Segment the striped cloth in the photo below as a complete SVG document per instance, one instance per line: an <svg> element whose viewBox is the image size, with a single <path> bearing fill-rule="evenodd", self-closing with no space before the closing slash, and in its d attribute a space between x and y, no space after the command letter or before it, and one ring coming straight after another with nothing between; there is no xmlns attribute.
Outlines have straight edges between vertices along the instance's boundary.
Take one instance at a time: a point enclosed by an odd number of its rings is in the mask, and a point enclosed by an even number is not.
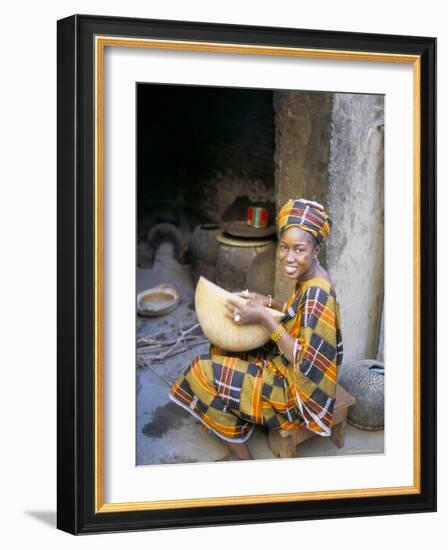
<svg viewBox="0 0 448 550"><path fill-rule="evenodd" d="M305 427L322 436L329 436L331 432L338 371L342 360L342 344L339 307L334 290L328 282L321 278L313 278L303 282L298 282L287 303L287 313L283 323L286 329L298 342L293 363L289 362L273 341L260 348L248 352L234 353L227 352L212 345L208 354L196 357L172 387L169 396L173 401L187 410L200 421L206 431L211 431L226 441L243 443L248 440L256 424L278 429L289 430Z"/></svg>
<svg viewBox="0 0 448 550"><path fill-rule="evenodd" d="M280 235L285 231L291 227L298 227L314 236L318 244L323 244L327 239L329 235L331 227L331 220L328 214L320 204L316 202L303 199L289 199L282 207L279 212L277 218L277 222L278 230Z"/></svg>

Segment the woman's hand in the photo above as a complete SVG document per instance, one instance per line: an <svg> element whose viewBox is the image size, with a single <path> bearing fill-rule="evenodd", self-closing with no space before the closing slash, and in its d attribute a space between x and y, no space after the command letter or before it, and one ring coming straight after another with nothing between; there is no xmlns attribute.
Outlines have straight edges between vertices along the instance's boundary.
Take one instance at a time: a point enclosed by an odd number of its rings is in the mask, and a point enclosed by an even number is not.
<svg viewBox="0 0 448 550"><path fill-rule="evenodd" d="M285 303L281 301L275 299L270 296L268 296L247 290L245 290L240 292L236 292L235 294L245 299L249 299L263 306L282 312L284 312Z"/></svg>
<svg viewBox="0 0 448 550"><path fill-rule="evenodd" d="M230 298L225 302L226 310L226 317L232 320L236 325L240 326L252 324L261 324L271 333L279 328L280 324L265 306L254 300L248 299L244 305L238 301ZM296 352L300 349L300 342L286 332L285 332L277 342L277 346L287 359L291 363L295 361Z"/></svg>
<svg viewBox="0 0 448 550"><path fill-rule="evenodd" d="M232 320L236 325L240 326L252 324L265 324L266 319L266 315L270 315L269 313L263 305L257 301L248 299L246 303L242 304L238 301L229 298L226 303L226 317Z"/></svg>
<svg viewBox="0 0 448 550"><path fill-rule="evenodd" d="M269 307L270 299L268 296L263 295L259 293L253 292L246 290L243 291L234 293L236 294L236 295L246 299L248 299L263 306ZM271 301L272 303L272 298Z"/></svg>

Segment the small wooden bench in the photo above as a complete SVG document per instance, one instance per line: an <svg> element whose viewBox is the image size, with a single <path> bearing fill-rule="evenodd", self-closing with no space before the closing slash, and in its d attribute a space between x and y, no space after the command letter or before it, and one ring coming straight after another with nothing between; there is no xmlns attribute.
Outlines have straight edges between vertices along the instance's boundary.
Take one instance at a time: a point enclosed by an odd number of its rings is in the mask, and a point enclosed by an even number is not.
<svg viewBox="0 0 448 550"><path fill-rule="evenodd" d="M318 435L304 427L294 430L286 430L270 429L268 439L271 450L275 456L283 458L291 458L296 456L296 447L305 441ZM332 432L330 437L337 447L340 448L344 447L348 408L354 404L355 398L341 386L337 384L335 408L333 412L334 416Z"/></svg>

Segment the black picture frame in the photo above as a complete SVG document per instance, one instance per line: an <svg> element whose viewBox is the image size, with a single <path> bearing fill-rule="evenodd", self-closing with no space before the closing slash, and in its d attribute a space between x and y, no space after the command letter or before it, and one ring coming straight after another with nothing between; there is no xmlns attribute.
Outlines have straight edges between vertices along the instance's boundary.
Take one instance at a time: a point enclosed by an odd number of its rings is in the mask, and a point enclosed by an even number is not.
<svg viewBox="0 0 448 550"><path fill-rule="evenodd" d="M237 524L424 512L436 511L436 142L436 38L248 26L177 21L150 20L82 15L75 15L58 21L58 87L57 91L58 177L58 353L57 446L58 457L57 528L73 534ZM420 218L420 355L420 435L419 444L420 468L419 491L415 493L333 499L190 507L170 509L98 511L98 471L96 467L95 410L97 406L95 388L95 304L95 263L96 253L95 229L98 221L95 217L95 37L100 35L147 39L205 42L305 49L413 56L419 61L420 81L420 172L419 176Z"/></svg>

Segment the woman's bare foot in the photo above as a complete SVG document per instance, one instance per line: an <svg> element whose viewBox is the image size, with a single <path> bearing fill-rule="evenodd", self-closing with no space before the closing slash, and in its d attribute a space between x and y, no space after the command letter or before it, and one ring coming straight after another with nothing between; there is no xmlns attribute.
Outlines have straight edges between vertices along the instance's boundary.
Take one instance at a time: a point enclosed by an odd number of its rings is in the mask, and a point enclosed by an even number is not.
<svg viewBox="0 0 448 550"><path fill-rule="evenodd" d="M222 458L215 460L215 462L220 462L233 461L233 458L231 453L230 452L227 454Z"/></svg>
<svg viewBox="0 0 448 550"><path fill-rule="evenodd" d="M237 460L252 460L253 458L247 445L243 443L234 443L226 442L230 450L233 457Z"/></svg>

